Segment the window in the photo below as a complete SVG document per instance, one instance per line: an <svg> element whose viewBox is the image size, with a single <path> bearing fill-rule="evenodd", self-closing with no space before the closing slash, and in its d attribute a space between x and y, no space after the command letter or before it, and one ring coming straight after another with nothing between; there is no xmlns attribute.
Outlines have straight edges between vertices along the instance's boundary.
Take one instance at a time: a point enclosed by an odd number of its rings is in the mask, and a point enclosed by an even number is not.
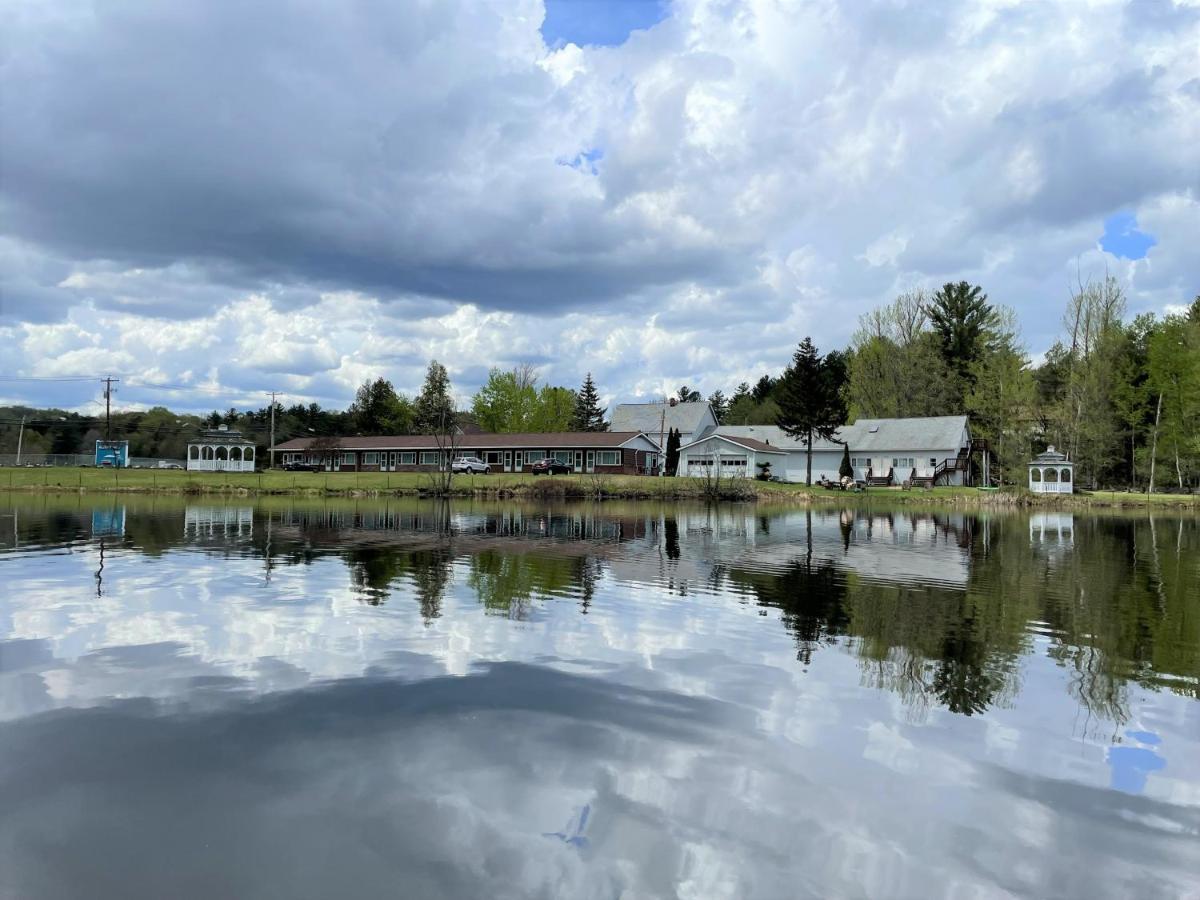
<svg viewBox="0 0 1200 900"><path fill-rule="evenodd" d="M596 464L603 466L617 466L621 465L621 451L598 451L596 455Z"/></svg>
<svg viewBox="0 0 1200 900"><path fill-rule="evenodd" d="M538 451L525 451L525 459L526 463L533 463L541 460L546 457L546 453L543 451Z"/></svg>
<svg viewBox="0 0 1200 900"><path fill-rule="evenodd" d="M1069 469L1063 468L1061 471L1061 483L1071 483L1071 473Z"/></svg>
<svg viewBox="0 0 1200 900"><path fill-rule="evenodd" d="M355 452L346 452L342 454L342 465L353 466L355 465L356 457Z"/></svg>
<svg viewBox="0 0 1200 900"><path fill-rule="evenodd" d="M439 453L436 451L423 451L420 455L420 459L421 465L439 465Z"/></svg>
<svg viewBox="0 0 1200 900"><path fill-rule="evenodd" d="M722 466L740 466L744 467L746 465L747 461L745 457L723 457L719 460Z"/></svg>
<svg viewBox="0 0 1200 900"><path fill-rule="evenodd" d="M871 462L870 458L854 457L851 460L852 466L859 468L871 468Z"/></svg>
<svg viewBox="0 0 1200 900"><path fill-rule="evenodd" d="M572 465L572 451L566 450L568 451L554 451L553 456L555 460L567 465Z"/></svg>
<svg viewBox="0 0 1200 900"><path fill-rule="evenodd" d="M416 452L402 452L398 454L399 458L399 465L416 465Z"/></svg>
<svg viewBox="0 0 1200 900"><path fill-rule="evenodd" d="M363 456L363 465L379 465L379 456L378 452L365 452Z"/></svg>
<svg viewBox="0 0 1200 900"><path fill-rule="evenodd" d="M502 451L487 451L485 454L485 462L491 465L501 465L503 461L503 456Z"/></svg>
<svg viewBox="0 0 1200 900"><path fill-rule="evenodd" d="M908 470L914 468L914 459L910 457L892 458L892 466L895 468Z"/></svg>

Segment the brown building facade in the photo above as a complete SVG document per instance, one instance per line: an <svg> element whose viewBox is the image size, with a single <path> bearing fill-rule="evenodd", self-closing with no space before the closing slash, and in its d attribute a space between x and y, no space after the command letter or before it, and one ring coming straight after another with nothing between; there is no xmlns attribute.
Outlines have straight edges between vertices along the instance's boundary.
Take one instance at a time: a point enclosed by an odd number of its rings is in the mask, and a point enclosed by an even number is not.
<svg viewBox="0 0 1200 900"><path fill-rule="evenodd" d="M572 472L610 474L656 474L661 451L654 441L642 432L561 432L557 433L460 434L451 441L443 438L441 448L435 436L415 435L320 438L297 438L274 446L276 464L319 466L326 471L395 472L434 470L459 457L476 457L489 465L493 472L529 472L534 462L551 457L571 467Z"/></svg>

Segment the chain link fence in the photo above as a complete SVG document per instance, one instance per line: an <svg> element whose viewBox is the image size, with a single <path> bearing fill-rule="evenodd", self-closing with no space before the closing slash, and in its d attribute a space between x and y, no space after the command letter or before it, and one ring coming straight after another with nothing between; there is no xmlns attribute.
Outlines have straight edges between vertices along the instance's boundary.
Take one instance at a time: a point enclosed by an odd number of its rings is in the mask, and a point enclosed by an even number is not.
<svg viewBox="0 0 1200 900"><path fill-rule="evenodd" d="M23 467L94 467L95 462L93 454L53 454L21 453L19 465ZM130 468L186 468L186 459L177 459L130 457ZM10 467L18 465L16 453L0 454L0 467Z"/></svg>

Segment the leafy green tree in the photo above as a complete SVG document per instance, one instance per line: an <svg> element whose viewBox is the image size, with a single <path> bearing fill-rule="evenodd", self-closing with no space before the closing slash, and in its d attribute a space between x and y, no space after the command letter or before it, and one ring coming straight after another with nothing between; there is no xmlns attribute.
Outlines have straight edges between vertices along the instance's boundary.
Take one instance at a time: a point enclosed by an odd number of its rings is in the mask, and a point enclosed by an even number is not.
<svg viewBox="0 0 1200 900"><path fill-rule="evenodd" d="M809 337L805 337L794 353L791 365L785 371L776 389L780 409L777 422L786 433L802 440L808 450L807 459L806 483L811 486L812 446L815 438L832 439L836 431L845 421L847 411L843 391L846 374L845 357L839 353L832 353L823 359Z"/></svg>
<svg viewBox="0 0 1200 900"><path fill-rule="evenodd" d="M571 431L576 401L575 391L565 387L545 385L539 390L537 403L530 427L531 431L543 433Z"/></svg>
<svg viewBox="0 0 1200 900"><path fill-rule="evenodd" d="M518 371L503 371L494 367L489 373L488 380L473 397L472 412L477 422L485 431L495 433L529 432L538 398L535 385L522 377Z"/></svg>
<svg viewBox="0 0 1200 900"><path fill-rule="evenodd" d="M576 400L574 412L572 419L572 430L578 431L595 432L607 431L608 426L605 420L607 409L599 406L599 395L592 378L590 371L586 376L580 389L576 394Z"/></svg>
<svg viewBox="0 0 1200 900"><path fill-rule="evenodd" d="M1193 478L1200 452L1200 323L1188 317L1172 314L1150 336L1148 346L1148 377L1150 390L1157 396L1157 422L1154 438L1155 451L1163 451L1173 465L1177 483L1180 490ZM1151 490L1155 487L1151 478Z"/></svg>
<svg viewBox="0 0 1200 900"><path fill-rule="evenodd" d="M446 368L436 360L432 360L429 365L423 386L414 403L414 427L420 433L427 434L446 433L456 425L456 409L451 394L450 380Z"/></svg>
<svg viewBox="0 0 1200 900"><path fill-rule="evenodd" d="M363 435L407 434L412 430L414 413L412 403L396 391L390 381L380 377L373 381L367 380L358 388L354 401L349 410L355 429Z"/></svg>

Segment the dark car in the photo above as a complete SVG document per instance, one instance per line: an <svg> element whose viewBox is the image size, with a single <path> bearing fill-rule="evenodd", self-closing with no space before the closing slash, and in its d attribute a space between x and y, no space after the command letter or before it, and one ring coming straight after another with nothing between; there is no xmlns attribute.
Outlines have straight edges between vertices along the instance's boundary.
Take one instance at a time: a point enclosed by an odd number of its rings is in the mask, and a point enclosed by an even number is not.
<svg viewBox="0 0 1200 900"><path fill-rule="evenodd" d="M294 463L283 464L281 467L283 471L296 472L316 472L321 471L322 466L314 464Z"/></svg>
<svg viewBox="0 0 1200 900"><path fill-rule="evenodd" d="M533 463L530 467L532 475L551 474L569 474L572 470L571 466L558 460L551 458L544 458Z"/></svg>

